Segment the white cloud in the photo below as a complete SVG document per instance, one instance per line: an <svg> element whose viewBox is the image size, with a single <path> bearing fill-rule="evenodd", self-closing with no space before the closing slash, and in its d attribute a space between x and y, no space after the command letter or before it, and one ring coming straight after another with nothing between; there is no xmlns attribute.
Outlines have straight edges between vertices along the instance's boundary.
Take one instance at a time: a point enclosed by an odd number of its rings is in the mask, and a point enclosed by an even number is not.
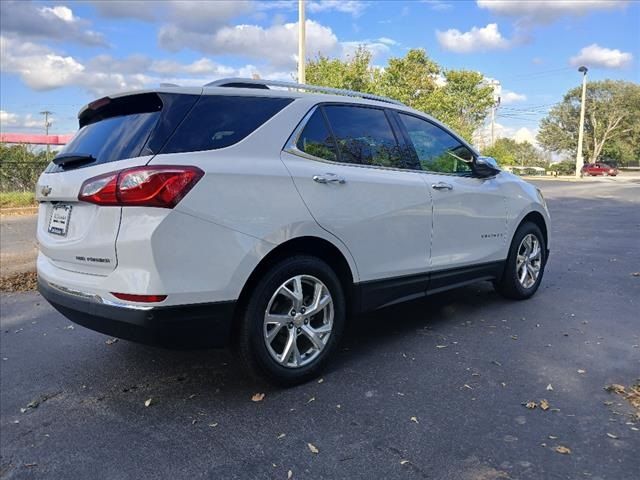
<svg viewBox="0 0 640 480"><path fill-rule="evenodd" d="M528 127L522 127L515 131L511 136L516 142L521 143L527 142L531 143L535 146L537 146L536 136L537 134L537 130L526 128Z"/></svg>
<svg viewBox="0 0 640 480"><path fill-rule="evenodd" d="M596 67L616 69L628 66L632 61L633 57L631 53L621 51L617 49L612 49L601 47L595 43L581 49L578 55L571 57L570 64L575 66L582 65L589 67Z"/></svg>
<svg viewBox="0 0 640 480"><path fill-rule="evenodd" d="M399 42L387 37L379 37L377 41L384 44L388 45L393 46L399 45Z"/></svg>
<svg viewBox="0 0 640 480"><path fill-rule="evenodd" d="M499 31L497 24L493 23L481 28L474 27L469 31L463 33L456 29L450 29L444 32L437 30L436 35L439 44L446 50L457 53L466 53L499 49L504 49L510 47L510 41L504 38Z"/></svg>
<svg viewBox="0 0 640 480"><path fill-rule="evenodd" d="M140 54L124 58L114 58L108 55L99 55L83 62L74 57L61 54L41 45L30 43L21 43L13 39L0 36L0 71L17 75L26 85L35 90L42 91L71 86L80 88L88 92L93 96L100 96L118 91L134 90L157 86L161 83L174 83L187 86L202 85L219 78L228 77L250 77L256 73L263 78L278 80L292 80L291 71L285 69L280 70L271 66L255 66L250 64L239 67L232 67L217 63L205 57L190 63L183 63L166 59L153 60Z"/></svg>
<svg viewBox="0 0 640 480"><path fill-rule="evenodd" d="M320 1L312 1L306 3L306 9L312 13L317 13L329 11L335 11L343 13L348 13L354 16L360 16L368 5L367 2L356 0L322 0Z"/></svg>
<svg viewBox="0 0 640 480"><path fill-rule="evenodd" d="M390 50L389 46L385 43L378 41L373 41L363 40L361 41L353 41L341 42L340 45L342 49L342 58L345 59L352 56L359 47L363 47L371 53L373 59L381 55L389 52Z"/></svg>
<svg viewBox="0 0 640 480"><path fill-rule="evenodd" d="M3 110L0 110L0 130L6 131L7 127L15 129L22 129L43 128L44 122L42 118L34 118L32 114L21 115ZM54 119L49 116L49 121L53 124Z"/></svg>
<svg viewBox="0 0 640 480"><path fill-rule="evenodd" d="M297 23L287 23L282 25L276 25L266 28L255 25L247 25L225 26L211 33L203 33L183 30L174 25L168 25L161 28L159 34L159 41L161 46L171 51L176 51L187 48L215 55L227 54L232 55L240 55L265 60L277 66L294 66L296 61L297 43L298 32ZM334 52L338 46L338 39L330 28L311 20L306 20L306 29L307 54L313 56L319 52L327 54Z"/></svg>
<svg viewBox="0 0 640 480"><path fill-rule="evenodd" d="M421 3L427 4L431 10L438 11L443 11L450 10L453 6L452 2L441 0L421 0Z"/></svg>
<svg viewBox="0 0 640 480"><path fill-rule="evenodd" d="M507 16L516 17L523 23L532 24L541 24L550 23L563 16L580 15L584 15L590 12L622 8L628 4L628 0L527 0L523 1L503 0L477 0L477 4L479 8L486 9L493 13Z"/></svg>
<svg viewBox="0 0 640 480"><path fill-rule="evenodd" d="M527 99L526 95L517 93L509 90L503 90L501 94L501 104L506 105L518 102L526 101Z"/></svg>
<svg viewBox="0 0 640 480"><path fill-rule="evenodd" d="M43 39L58 41L72 41L91 46L102 46L106 45L103 35L94 31L87 29L89 22L75 16L72 10L66 6L40 7L35 3L20 1L1 0L0 5L0 24L3 35L16 37L22 40Z"/></svg>
<svg viewBox="0 0 640 480"><path fill-rule="evenodd" d="M494 139L505 138L510 138L521 144L526 141L538 147L538 144L536 140L537 129L531 129L526 127L516 128L507 126L497 122L494 125ZM490 123L486 123L474 132L472 140L474 145L480 149L483 149L491 144L491 127Z"/></svg>
<svg viewBox="0 0 640 480"><path fill-rule="evenodd" d="M51 13L62 20L68 22L72 22L76 20L73 14L72 10L65 6L56 6L52 8L48 7L42 7L41 10L44 14Z"/></svg>
<svg viewBox="0 0 640 480"><path fill-rule="evenodd" d="M60 87L72 83L72 79L82 73L84 67L72 57L59 55L53 52L46 47L5 37L0 37L0 67L2 71L19 74L24 82L30 87L36 90L45 90Z"/></svg>

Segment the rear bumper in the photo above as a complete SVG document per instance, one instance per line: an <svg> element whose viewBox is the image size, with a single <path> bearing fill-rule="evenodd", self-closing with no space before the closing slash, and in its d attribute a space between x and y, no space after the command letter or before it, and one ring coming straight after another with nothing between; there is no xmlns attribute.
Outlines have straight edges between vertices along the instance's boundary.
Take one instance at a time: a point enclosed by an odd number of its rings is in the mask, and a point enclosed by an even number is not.
<svg viewBox="0 0 640 480"><path fill-rule="evenodd" d="M66 291L39 278L38 289L44 298L57 310L73 322L99 332L119 338L147 344L175 348L197 348L220 347L227 345L229 341L233 316L236 302L232 301L175 306L155 307L143 307L116 305L102 299L96 295L86 295L72 290Z"/></svg>

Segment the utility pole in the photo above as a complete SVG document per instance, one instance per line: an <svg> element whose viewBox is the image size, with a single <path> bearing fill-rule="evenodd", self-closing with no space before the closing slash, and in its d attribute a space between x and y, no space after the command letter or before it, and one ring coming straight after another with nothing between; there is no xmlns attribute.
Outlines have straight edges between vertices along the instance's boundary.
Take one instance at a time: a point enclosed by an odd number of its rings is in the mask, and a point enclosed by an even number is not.
<svg viewBox="0 0 640 480"><path fill-rule="evenodd" d="M51 122L49 120L49 116L54 112L46 110L45 111L41 111L40 114L44 115L44 122L45 132L48 137L49 131L49 127L51 126ZM50 152L50 146L47 142L47 150L46 157L47 161L49 160Z"/></svg>
<svg viewBox="0 0 640 480"><path fill-rule="evenodd" d="M306 29L305 20L305 0L298 0L299 12L299 17L298 48L298 76L297 81L301 84L305 84L305 60L306 62L305 51L306 36L305 27Z"/></svg>
<svg viewBox="0 0 640 480"><path fill-rule="evenodd" d="M496 108L495 107L495 103L494 103L491 108L491 146L494 146L495 140L495 112Z"/></svg>
<svg viewBox="0 0 640 480"><path fill-rule="evenodd" d="M578 141L577 151L576 158L576 165L575 176L579 178L581 175L581 170L584 164L583 156L582 152L583 148L583 137L584 125L585 111L586 89L586 80L588 69L584 66L580 66L578 70L579 72L583 73L581 107L579 124Z"/></svg>
<svg viewBox="0 0 640 480"><path fill-rule="evenodd" d="M490 116L491 124L491 141L490 146L494 146L495 140L495 116L497 107L500 105L501 99L501 86L499 81L495 80L491 80L489 83L493 88L494 92L493 94L494 98L494 102L491 107L491 118Z"/></svg>

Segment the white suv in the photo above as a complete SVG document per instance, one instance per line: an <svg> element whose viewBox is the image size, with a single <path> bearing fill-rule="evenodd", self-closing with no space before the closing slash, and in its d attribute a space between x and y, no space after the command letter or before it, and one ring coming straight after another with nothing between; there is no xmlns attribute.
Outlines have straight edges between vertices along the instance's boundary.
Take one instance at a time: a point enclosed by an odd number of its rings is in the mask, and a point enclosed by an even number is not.
<svg viewBox="0 0 640 480"><path fill-rule="evenodd" d="M116 337L167 346L221 346L234 342L250 370L281 384L301 383L318 374L334 351L349 316L486 279L493 282L500 294L521 300L534 294L540 284L548 254L548 212L540 191L513 175L502 171L438 121L392 100L355 92L277 82L229 78L200 88L166 87L111 96L92 102L79 112L80 131L41 175L36 191L40 205L37 235L41 251L37 262L40 292L54 307L74 322Z"/></svg>

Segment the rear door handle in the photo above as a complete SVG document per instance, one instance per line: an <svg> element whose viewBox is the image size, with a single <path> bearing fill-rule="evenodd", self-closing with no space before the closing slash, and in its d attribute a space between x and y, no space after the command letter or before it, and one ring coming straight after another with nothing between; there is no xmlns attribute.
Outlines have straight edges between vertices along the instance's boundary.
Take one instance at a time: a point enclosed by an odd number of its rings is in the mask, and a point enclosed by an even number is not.
<svg viewBox="0 0 640 480"><path fill-rule="evenodd" d="M452 190L453 188L453 186L452 185L445 182L439 182L431 185L432 188L438 190Z"/></svg>
<svg viewBox="0 0 640 480"><path fill-rule="evenodd" d="M327 173L320 175L313 175L312 180L318 183L325 184L333 183L342 184L346 183L346 180L344 178L332 173Z"/></svg>

